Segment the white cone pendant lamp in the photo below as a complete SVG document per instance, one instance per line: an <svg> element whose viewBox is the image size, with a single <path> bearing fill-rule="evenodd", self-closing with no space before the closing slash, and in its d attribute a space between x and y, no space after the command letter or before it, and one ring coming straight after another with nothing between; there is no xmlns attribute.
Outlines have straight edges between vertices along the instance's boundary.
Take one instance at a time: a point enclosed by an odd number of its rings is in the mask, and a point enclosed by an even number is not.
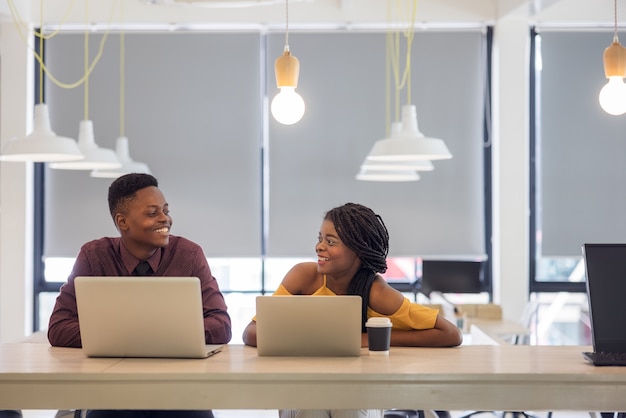
<svg viewBox="0 0 626 418"><path fill-rule="evenodd" d="M115 148L115 157L119 163L116 167L100 168L91 171L90 176L96 178L116 178L126 174L135 173L140 173L151 174L147 165L141 162L132 161L129 151L129 143L128 139L124 134L125 116L125 36L124 31L120 31L120 42L119 50L120 54L120 65L119 69L120 81L119 90L120 96L119 116L120 114L120 136L117 138ZM120 8L121 14L121 21L124 21L123 14L123 1Z"/></svg>
<svg viewBox="0 0 626 418"><path fill-rule="evenodd" d="M404 171L408 170L419 171L434 171L434 166L430 160L401 161L389 161L367 160L367 158L360 168L366 170L377 171L375 170L384 171Z"/></svg>
<svg viewBox="0 0 626 418"><path fill-rule="evenodd" d="M89 62L89 31L85 30L84 39L84 116L79 125L78 147L85 158L79 161L73 162L64 162L54 163L49 166L53 169L78 170L113 169L122 166L113 150L99 147L95 140L93 122L89 117L89 78L91 73Z"/></svg>
<svg viewBox="0 0 626 418"><path fill-rule="evenodd" d="M375 160L368 159L366 158L360 168L363 170L396 171L405 171L409 170L420 171L430 171L434 170L434 166L431 161L426 159L404 160L395 161ZM391 132L389 138L394 139L400 138L402 131L402 122L393 122L391 125Z"/></svg>
<svg viewBox="0 0 626 418"><path fill-rule="evenodd" d="M387 116L389 120L391 97L389 90L392 77L396 98L396 120L398 117L397 113L401 110L401 122L395 122L391 124L391 132L389 137L376 141L361 166L356 178L360 180L377 181L413 181L419 179L418 171L430 171L435 168L430 160L448 159L453 157L442 139L426 137L419 131L417 122L416 107L410 104L411 92L410 85L411 65L411 52L415 22L415 12L417 0L413 0L413 9L408 13L412 18L405 31L387 31L387 64L386 68L387 76ZM406 64L403 77L399 71L400 65L399 37L402 32L406 40ZM399 93L406 85L407 104L399 107Z"/></svg>
<svg viewBox="0 0 626 418"><path fill-rule="evenodd" d="M58 136L51 129L49 110L43 99L43 87L45 83L42 58L44 54L44 45L42 32L44 11L43 0L40 4L40 27L39 32L35 32L39 40L39 51L32 50L38 62L39 80L39 104L34 105L33 131L25 137L12 138L3 146L0 155L0 161L38 162L73 161L84 159L74 139Z"/></svg>
<svg viewBox="0 0 626 418"><path fill-rule="evenodd" d="M93 124L92 120L81 120L79 126L78 147L85 158L79 161L59 162L50 164L50 167L54 169L77 170L112 169L121 167L121 163L113 151L109 149L99 147L95 142Z"/></svg>
<svg viewBox="0 0 626 418"><path fill-rule="evenodd" d="M452 155L442 139L426 137L419 131L417 121L415 105L404 105L402 108L402 131L397 135L377 141L372 148L367 156L367 160L376 161L401 161L430 160L451 159Z"/></svg>
<svg viewBox="0 0 626 418"><path fill-rule="evenodd" d="M356 177L357 180L366 181L391 182L401 182L416 181L420 179L419 174L413 170L380 170L378 169L374 170L362 169L359 172Z"/></svg>
<svg viewBox="0 0 626 418"><path fill-rule="evenodd" d="M51 126L48 107L42 103L35 105L34 111L34 129L30 134L22 138L14 138L10 140L4 145L0 154L0 161L10 161L23 162L27 161L38 162L71 161L80 160L84 158L77 145L76 141L70 138L58 136L52 131Z"/></svg>
<svg viewBox="0 0 626 418"><path fill-rule="evenodd" d="M133 161L129 153L129 145L127 137L118 137L116 141L116 155L121 164L120 168L110 169L101 169L92 171L90 175L91 177L100 178L116 178L128 173L142 173L151 174L148 166L144 163Z"/></svg>
<svg viewBox="0 0 626 418"><path fill-rule="evenodd" d="M418 171L431 171L435 168L430 160L409 160L405 161L399 160L395 161L373 160L366 159L361 165L359 173L356 175L356 179L363 181L393 182L416 181L420 179ZM391 125L391 131L389 139L398 139L402 131L402 124L394 121Z"/></svg>

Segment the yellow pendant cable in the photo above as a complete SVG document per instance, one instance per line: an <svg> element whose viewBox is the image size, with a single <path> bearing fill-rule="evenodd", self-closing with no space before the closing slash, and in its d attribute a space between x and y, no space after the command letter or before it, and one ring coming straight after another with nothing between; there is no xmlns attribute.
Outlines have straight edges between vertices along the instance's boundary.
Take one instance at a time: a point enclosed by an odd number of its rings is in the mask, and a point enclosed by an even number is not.
<svg viewBox="0 0 626 418"><path fill-rule="evenodd" d="M40 8L41 12L40 14L39 37L39 51L42 57L44 53L43 47L44 49L44 41L43 43L44 38L42 33L43 23L43 1L45 0L40 0ZM43 74L43 66L39 64L39 81L38 85L39 89L38 94L39 92L39 102L40 104L44 102L43 91L44 91L43 87L44 83Z"/></svg>
<svg viewBox="0 0 626 418"><path fill-rule="evenodd" d="M391 47L393 44L393 34L390 26L386 33L386 45L385 52L386 50L385 81L385 91L386 121L385 134L390 133L391 121L391 76L392 58ZM392 17L392 4L391 0L387 0L387 22L391 25Z"/></svg>
<svg viewBox="0 0 626 418"><path fill-rule="evenodd" d="M394 106L395 120L399 122L400 116L400 92L406 85L407 97L407 104L411 104L411 53L414 36L417 6L417 0L395 0L395 5L394 10L400 11L403 3L404 7L402 16L409 16L409 21L406 28L402 31L398 30L387 32L387 62L393 76L395 91L395 99ZM401 34L406 40L405 66L401 77L400 75L400 46ZM388 19L391 21L393 17L391 4L393 0L388 1ZM389 114L390 99L388 91L387 105ZM387 85L391 84L389 78L391 78L387 73ZM389 125L387 129L389 132Z"/></svg>
<svg viewBox="0 0 626 418"><path fill-rule="evenodd" d="M68 17L73 6L74 0L72 0L61 22L56 30L46 36L41 32L43 27L43 5L44 1L40 0L40 32L34 32L40 43L40 50L38 54L27 40L28 26L21 17L15 5L13 0L7 0L15 26L18 34L26 46L32 52L40 67L41 74L45 73L50 80L56 85L62 88L70 89L75 88L85 83L91 73L102 56L104 49L110 30L106 30L100 43L98 52L93 61L87 67L85 73L79 80L70 83L66 83L59 80L51 73L43 61L43 40L51 39L59 33ZM110 28L117 0L113 0L107 28ZM40 81L40 88L41 90L44 81ZM39 94L42 95L42 89Z"/></svg>
<svg viewBox="0 0 626 418"><path fill-rule="evenodd" d="M84 116L83 120L89 120L89 76L91 72L89 70L89 31L86 26L84 37L84 79ZM89 0L85 0L85 5L84 9L85 17L85 24L87 25L89 21Z"/></svg>
<svg viewBox="0 0 626 418"><path fill-rule="evenodd" d="M120 103L119 107L120 115L120 136L123 137L125 136L125 36L124 31L122 26L120 33L120 58L120 71L119 75L120 79ZM120 4L120 18L121 23L123 26L125 16L124 13L124 5L123 0Z"/></svg>

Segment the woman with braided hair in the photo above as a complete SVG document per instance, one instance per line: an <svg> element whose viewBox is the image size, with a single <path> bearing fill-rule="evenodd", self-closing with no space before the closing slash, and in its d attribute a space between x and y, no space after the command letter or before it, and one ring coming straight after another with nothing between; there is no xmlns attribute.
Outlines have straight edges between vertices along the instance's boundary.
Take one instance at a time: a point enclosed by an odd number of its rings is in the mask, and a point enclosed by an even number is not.
<svg viewBox="0 0 626 418"><path fill-rule="evenodd" d="M446 347L459 346L462 341L462 334L456 326L441 316L436 309L431 309L412 302L401 293L389 286L381 275L387 268L386 260L389 247L389 235L381 217L368 207L353 203L346 203L327 212L322 223L315 248L318 262L302 262L291 268L274 294L283 295L360 295L363 301L362 323L363 327L362 346L368 345L365 324L368 317L385 316L392 320L391 346L417 346ZM284 410L279 412L281 418L327 417L364 418L382 417L382 411L354 410L330 411L308 410ZM256 323L254 319L244 330L243 340L246 345L256 346Z"/></svg>

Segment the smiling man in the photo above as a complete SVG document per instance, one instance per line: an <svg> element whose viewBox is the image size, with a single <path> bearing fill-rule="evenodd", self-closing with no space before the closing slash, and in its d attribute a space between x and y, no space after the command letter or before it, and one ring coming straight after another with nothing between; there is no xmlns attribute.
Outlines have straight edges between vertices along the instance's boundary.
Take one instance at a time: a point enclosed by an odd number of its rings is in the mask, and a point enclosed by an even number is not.
<svg viewBox="0 0 626 418"><path fill-rule="evenodd" d="M154 177L147 174L132 173L118 178L109 186L108 199L110 212L120 237L106 237L91 241L82 246L67 282L61 288L49 321L48 338L52 346L82 347L75 294L74 279L78 276L125 276L140 275L163 276L189 276L198 277L201 283L205 336L206 344L225 344L231 340L231 322L223 296L211 271L206 258L200 246L182 237L171 235L172 218L169 212L169 206ZM139 416L144 417L165 417L167 412L175 412L175 417L213 417L208 411L159 411L90 411L87 416L98 417L110 416L121 417Z"/></svg>

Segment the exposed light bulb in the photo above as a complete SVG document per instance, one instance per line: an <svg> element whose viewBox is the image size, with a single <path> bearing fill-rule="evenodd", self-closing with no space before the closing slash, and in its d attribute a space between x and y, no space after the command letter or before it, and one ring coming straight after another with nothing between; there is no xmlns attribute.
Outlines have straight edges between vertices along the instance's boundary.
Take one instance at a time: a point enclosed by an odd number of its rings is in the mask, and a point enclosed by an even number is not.
<svg viewBox="0 0 626 418"><path fill-rule="evenodd" d="M303 98L295 91L295 87L289 86L280 87L280 92L275 96L271 103L271 112L274 118L281 124L290 125L297 123L303 116L305 111L305 104Z"/></svg>
<svg viewBox="0 0 626 418"><path fill-rule="evenodd" d="M618 76L610 76L608 82L601 90L599 94L599 103L604 111L612 115L621 115L626 113L626 85L622 77Z"/></svg>
<svg viewBox="0 0 626 418"><path fill-rule="evenodd" d="M302 117L305 111L305 104L302 98L295 90L298 85L300 63L298 59L290 53L289 46L285 44L283 54L275 60L275 74L277 86L281 91L273 98L271 105L271 112L274 118L281 124L290 125L297 123Z"/></svg>
<svg viewBox="0 0 626 418"><path fill-rule="evenodd" d="M599 94L599 102L603 110L612 115L620 115L626 113L626 86L623 80L626 75L626 49L619 42L617 35L617 20L616 22L615 32L612 44L603 51L603 60L605 76L609 81L601 90Z"/></svg>

